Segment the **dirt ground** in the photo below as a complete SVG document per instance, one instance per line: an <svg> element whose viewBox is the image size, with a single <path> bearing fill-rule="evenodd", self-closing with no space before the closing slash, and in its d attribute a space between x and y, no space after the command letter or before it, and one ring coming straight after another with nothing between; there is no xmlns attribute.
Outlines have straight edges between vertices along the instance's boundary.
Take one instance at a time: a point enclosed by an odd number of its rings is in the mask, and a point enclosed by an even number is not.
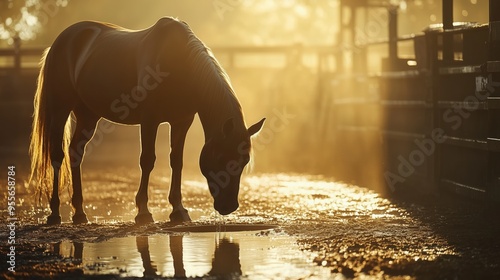
<svg viewBox="0 0 500 280"><path fill-rule="evenodd" d="M291 174L246 174L242 179L239 210L225 218L224 223L278 225L277 230L297 238L299 247L311 256L311 261L330 270L333 279L500 279L500 226L497 213L482 203L465 202L445 195L438 196L403 198L385 198L370 190L338 182L328 177ZM84 173L84 187L86 211L91 224L75 225L70 224L71 210L67 193L63 193L61 201L63 224L59 226L47 226L43 224L45 216L49 213L44 199L38 207L32 189L24 184L24 174L17 178L16 199L16 226L15 230L16 254L15 275L7 271L9 265L5 260L1 264L0 278L13 279L118 279L119 275L87 276L75 260L63 257L50 251L47 245L67 240L74 242L100 242L118 237L163 234L172 226L167 221L171 209L167 199L169 181L168 174L154 175L151 180L150 191L150 208L156 223L141 227L135 226L132 221L135 215L134 197L139 175L137 171L112 169ZM216 217L205 181L197 175L186 175L183 185L184 203L193 218L191 225L213 224ZM9 230L1 230L0 237L2 241L1 254L7 258ZM2 228L7 228L8 209L2 209ZM2 191L1 201L7 201L7 195ZM244 271L237 278L246 276Z"/></svg>

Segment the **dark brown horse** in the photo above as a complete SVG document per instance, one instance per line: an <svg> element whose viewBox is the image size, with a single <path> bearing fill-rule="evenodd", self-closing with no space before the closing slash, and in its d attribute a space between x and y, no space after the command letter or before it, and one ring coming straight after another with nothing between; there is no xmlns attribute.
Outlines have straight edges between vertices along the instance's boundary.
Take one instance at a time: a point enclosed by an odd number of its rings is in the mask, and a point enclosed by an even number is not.
<svg viewBox="0 0 500 280"><path fill-rule="evenodd" d="M250 137L261 129L264 119L247 129L241 108L226 74L208 48L195 36L186 23L170 18L162 18L154 25L144 30L134 31L110 24L86 21L75 24L63 31L43 56L35 100L35 110L31 143L32 170L31 179L40 187L52 184L52 193L50 201L51 214L47 221L48 225L61 223L59 191L61 184L72 183L73 190L72 203L75 211L72 223L87 223L87 218L82 205L81 163L84 156L84 147L91 139L99 119L104 118L113 122L128 125L140 125L141 147L140 165L142 172L140 184L136 197L137 212L136 223L154 222L147 206L149 176L155 164L155 143L158 125L167 121L171 127L171 146L170 161L172 172L169 200L173 208L169 218L173 221L189 221L190 217L182 204L181 191L181 174L183 163L183 151L186 134L197 112L203 126L205 137L205 143L200 156L200 168L207 181L214 200L214 208L224 216L238 209L238 195L241 172L250 159ZM74 133L71 138L70 116L72 112L76 121Z"/></svg>

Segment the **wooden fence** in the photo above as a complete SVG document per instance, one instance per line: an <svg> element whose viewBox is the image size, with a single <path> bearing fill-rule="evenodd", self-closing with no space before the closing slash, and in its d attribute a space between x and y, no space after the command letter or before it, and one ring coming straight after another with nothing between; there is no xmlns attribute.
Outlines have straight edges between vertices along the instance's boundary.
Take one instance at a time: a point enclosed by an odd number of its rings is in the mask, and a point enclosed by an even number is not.
<svg viewBox="0 0 500 280"><path fill-rule="evenodd" d="M389 49L383 60L381 74L369 75L361 70L351 77L339 79L332 75L336 87L331 88L333 103L333 133L338 150L334 151L334 158L339 158L349 164L345 168L350 177L363 176L365 170L375 169L379 179L388 191L403 192L413 191L427 193L448 192L490 201L500 202L500 58L498 14L500 10L498 2L490 1L490 24L453 26L452 14L453 2L444 0L443 7L444 26L416 36L398 38L393 25L397 24L397 14L389 9L389 40L381 43ZM413 58L398 58L398 45L403 42L413 45ZM358 53L369 54L374 43L359 47ZM345 5L355 9L351 2L343 1Z"/></svg>
<svg viewBox="0 0 500 280"><path fill-rule="evenodd" d="M500 92L496 79L500 64L496 61L487 61L488 25L474 28L456 29L451 31L433 32L414 38L415 48L423 53L422 57L416 57L417 65L415 70L395 70L384 72L380 75L381 93L381 105L386 116L382 129L386 146L386 164L388 172L384 174L388 185L392 187L399 183L417 188L427 188L434 191L445 189L458 193L483 198L490 195L498 197L500 189L499 180L500 168L498 164L500 148L500 133L498 104ZM453 39L452 49L446 50L445 45L440 43L446 40L446 35ZM449 50L453 55L446 55ZM446 60L447 56L452 59Z"/></svg>

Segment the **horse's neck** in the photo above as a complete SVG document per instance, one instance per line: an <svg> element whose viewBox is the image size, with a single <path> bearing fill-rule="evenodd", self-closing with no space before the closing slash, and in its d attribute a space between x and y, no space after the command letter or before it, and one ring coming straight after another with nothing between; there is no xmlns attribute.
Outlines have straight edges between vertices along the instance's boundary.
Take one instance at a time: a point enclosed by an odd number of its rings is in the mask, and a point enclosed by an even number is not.
<svg viewBox="0 0 500 280"><path fill-rule="evenodd" d="M230 94L230 92L223 90L216 94L204 95L206 100L202 100L202 105L198 112L204 131L205 139L208 140L221 133L225 122L232 118L234 123L233 122L235 128L244 128L245 126L240 105L237 99L233 96L226 96Z"/></svg>

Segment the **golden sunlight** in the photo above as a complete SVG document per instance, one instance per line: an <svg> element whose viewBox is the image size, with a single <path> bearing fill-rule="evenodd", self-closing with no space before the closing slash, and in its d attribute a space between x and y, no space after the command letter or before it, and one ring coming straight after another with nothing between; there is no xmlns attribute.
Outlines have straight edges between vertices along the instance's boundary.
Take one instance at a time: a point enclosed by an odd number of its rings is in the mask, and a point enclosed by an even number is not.
<svg viewBox="0 0 500 280"><path fill-rule="evenodd" d="M0 250L8 259L0 278L110 278L339 279L413 279L498 278L500 224L495 220L500 198L500 109L500 40L500 1L404 0L150 0L146 1L0 0L0 112L2 136L0 140L0 175L3 227Z"/></svg>

